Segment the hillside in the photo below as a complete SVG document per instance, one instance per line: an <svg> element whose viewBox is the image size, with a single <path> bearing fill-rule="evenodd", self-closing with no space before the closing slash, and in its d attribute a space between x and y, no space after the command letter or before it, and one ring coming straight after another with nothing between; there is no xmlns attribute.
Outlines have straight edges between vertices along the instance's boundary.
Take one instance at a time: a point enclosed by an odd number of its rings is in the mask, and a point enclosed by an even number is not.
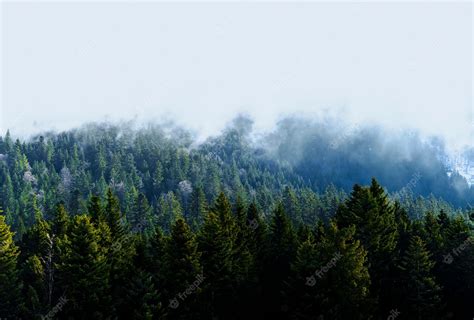
<svg viewBox="0 0 474 320"><path fill-rule="evenodd" d="M272 132L260 137L253 135L251 119L239 117L220 135L198 144L191 133L175 126L151 126L139 129L126 125L94 124L62 133L46 133L25 141L13 140L9 133L0 139L0 179L1 189L0 240L0 316L29 319L48 317L75 319L255 319L259 318L304 319L385 319L396 314L402 319L461 319L471 316L472 279L474 260L472 248L473 212L459 206L473 190L454 188L462 176L448 175L439 159L440 149L411 136L409 141L398 138L382 144L382 132L366 128L338 138L321 125L287 118Z"/></svg>

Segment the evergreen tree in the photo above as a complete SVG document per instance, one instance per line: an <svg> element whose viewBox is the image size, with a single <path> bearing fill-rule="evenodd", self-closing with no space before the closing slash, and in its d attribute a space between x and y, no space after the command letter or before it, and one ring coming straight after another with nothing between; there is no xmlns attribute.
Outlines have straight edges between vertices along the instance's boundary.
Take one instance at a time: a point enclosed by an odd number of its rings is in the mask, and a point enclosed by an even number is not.
<svg viewBox="0 0 474 320"><path fill-rule="evenodd" d="M165 281L164 275L165 271L165 262L166 247L168 240L163 234L160 227L156 227L153 235L148 239L143 239L144 243L145 242L143 250L143 262L142 264L151 275L153 280L154 286L156 288L162 288Z"/></svg>
<svg viewBox="0 0 474 320"><path fill-rule="evenodd" d="M64 206L65 205L61 203L56 206L55 211L53 217L52 232L58 237L60 237L66 235L68 231L69 221L69 216Z"/></svg>
<svg viewBox="0 0 474 320"><path fill-rule="evenodd" d="M288 186L284 189L282 203L285 211L293 223L293 224L298 225L302 223L301 209L299 203L298 199L293 189Z"/></svg>
<svg viewBox="0 0 474 320"><path fill-rule="evenodd" d="M268 244L269 246L266 252L265 265L266 272L263 275L264 298L268 315L274 315L279 313L283 303L280 293L283 289L285 280L290 276L290 268L295 256L298 243L294 229L292 224L285 212L282 203L278 202L273 214L270 226L269 240Z"/></svg>
<svg viewBox="0 0 474 320"><path fill-rule="evenodd" d="M102 206L100 197L96 195L93 195L90 199L89 205L88 208L88 212L91 218L92 222L97 224L101 222L105 221L105 214L103 209Z"/></svg>
<svg viewBox="0 0 474 320"><path fill-rule="evenodd" d="M355 231L355 226L339 230L335 223L331 222L322 238L317 244L310 233L306 240L299 246L295 260L292 266L293 276L286 294L290 306L287 311L296 318L337 319L368 319L367 300L369 293L370 279L367 267L367 252L361 245L359 241L354 239Z"/></svg>
<svg viewBox="0 0 474 320"><path fill-rule="evenodd" d="M138 233L145 232L151 230L152 224L152 210L144 194L140 193L135 200L134 205L130 213L129 221L131 228L132 232L140 232Z"/></svg>
<svg viewBox="0 0 474 320"><path fill-rule="evenodd" d="M404 271L401 287L405 289L404 294L405 299L403 305L406 311L401 313L409 314L412 319L437 319L439 316L438 310L440 301L440 287L433 276L432 271L435 263L431 259L431 255L427 249L425 244L420 237L414 236L411 240L407 251L401 262L400 268Z"/></svg>
<svg viewBox="0 0 474 320"><path fill-rule="evenodd" d="M237 226L233 216L231 206L226 196L222 193L220 193L211 211L206 216L199 238L199 249L202 253L202 261L203 271L208 281L205 282L203 298L210 303L207 309L211 318L215 316L227 318L225 317L232 313L233 299L237 285L239 274L237 267L241 252L237 252Z"/></svg>
<svg viewBox="0 0 474 320"><path fill-rule="evenodd" d="M125 233L124 223L122 215L120 208L120 204L118 199L112 191L110 187L107 192L106 199L106 204L104 213L105 217L105 221L106 221L109 227L111 232L112 238L115 241L124 237Z"/></svg>
<svg viewBox="0 0 474 320"><path fill-rule="evenodd" d="M189 295L184 296L183 294L199 277L203 275L203 270L200 263L201 254L198 250L198 246L195 237L190 228L182 218L178 218L171 228L171 234L166 246L164 273L165 282L164 286L166 293L164 301L170 301L168 312L171 318L190 319L195 319L197 307L196 301L200 291L199 286ZM180 308L175 310L173 302L177 302ZM204 275L205 279L207 280L207 276Z"/></svg>
<svg viewBox="0 0 474 320"><path fill-rule="evenodd" d="M390 286L390 275L395 268L394 262L396 257L395 249L397 244L398 237L397 226L395 222L395 214L393 205L389 201L382 187L381 187L374 178L370 187L363 187L355 185L349 199L338 210L336 216L337 223L340 228L344 228L353 225L356 227L356 231L355 238L361 241L362 245L368 250L369 270L371 276L372 284L371 289L373 297L378 303L378 311L381 316L386 312L386 308L391 304L391 297L380 294L386 292L381 289Z"/></svg>
<svg viewBox="0 0 474 320"><path fill-rule="evenodd" d="M161 226L164 231L169 231L172 224L178 219L183 217L181 205L176 197L173 192L168 192L170 193L165 194L160 197L159 202L157 208L157 224Z"/></svg>
<svg viewBox="0 0 474 320"><path fill-rule="evenodd" d="M108 269L106 262L106 257L103 251L99 246L100 237L97 230L91 222L89 217L84 215L75 216L71 228L70 237L68 242L64 244L59 271L58 280L67 295L68 304L67 302L60 316L65 318L72 317L75 319L105 319L110 313L110 307L111 299L109 293Z"/></svg>
<svg viewBox="0 0 474 320"><path fill-rule="evenodd" d="M195 231L202 223L207 212L207 203L205 194L203 188L199 185L192 190L191 199L189 208L189 223L192 227Z"/></svg>
<svg viewBox="0 0 474 320"><path fill-rule="evenodd" d="M470 317L471 311L465 307L470 305L474 294L474 236L465 219L459 216L452 218L442 216L439 218L441 229L443 248L437 258L434 272L441 286L443 287L444 299L446 301L448 313L450 313L456 318L463 318Z"/></svg>
<svg viewBox="0 0 474 320"><path fill-rule="evenodd" d="M146 320L157 319L162 319L164 314L158 292L154 286L151 275L141 269L137 269L131 276L131 278L125 284L125 289L124 306L126 306L120 314L120 317L126 319L142 319Z"/></svg>
<svg viewBox="0 0 474 320"><path fill-rule="evenodd" d="M9 318L15 318L18 314L21 301L20 298L20 292L21 287L19 279L17 263L19 251L13 240L13 232L10 231L10 227L5 223L5 216L0 215L0 294L0 315Z"/></svg>

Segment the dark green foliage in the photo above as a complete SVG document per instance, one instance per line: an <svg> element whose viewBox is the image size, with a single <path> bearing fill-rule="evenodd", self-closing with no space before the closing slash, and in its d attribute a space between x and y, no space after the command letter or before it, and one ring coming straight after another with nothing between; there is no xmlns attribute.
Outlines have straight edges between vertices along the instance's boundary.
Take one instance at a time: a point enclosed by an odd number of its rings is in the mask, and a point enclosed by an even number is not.
<svg viewBox="0 0 474 320"><path fill-rule="evenodd" d="M18 249L13 240L13 234L10 230L9 226L5 223L5 217L0 214L0 293L0 315L13 318L19 314L19 307L21 302L20 297L20 284L18 276L18 269L17 262L19 253Z"/></svg>
<svg viewBox="0 0 474 320"><path fill-rule="evenodd" d="M284 210L283 206L280 201L276 207L270 225L268 247L266 252L265 263L265 267L266 272L263 275L263 286L266 309L269 314L275 314L279 313L283 302L280 297L280 293L283 289L285 280L289 277L291 265L295 257L298 244L296 234L293 226L290 220Z"/></svg>
<svg viewBox="0 0 474 320"><path fill-rule="evenodd" d="M132 231L137 233L150 232L152 228L152 210L145 195L141 193L136 198L132 209L129 215L129 219L130 227Z"/></svg>
<svg viewBox="0 0 474 320"><path fill-rule="evenodd" d="M88 208L88 212L91 217L91 220L95 223L105 222L105 215L104 211L102 207L101 200L97 195L93 195L90 200Z"/></svg>
<svg viewBox="0 0 474 320"><path fill-rule="evenodd" d="M456 199L449 184L443 192L445 178L437 172L433 177L424 176L417 189L391 196L398 202L392 202L383 188L374 179L368 187L355 185L350 197L339 187L348 188L352 180L365 182L369 173L381 171L370 159L370 167L358 165L347 166L324 145L300 141L309 147L301 154L277 131L268 152L252 145L248 130L250 123L236 122L221 135L196 146L187 132L152 127L137 131L110 126L91 126L86 129L34 138L28 142L13 141L9 134L0 140L0 204L4 210L0 225L0 317L38 319L51 312L63 296L68 300L53 317L62 319L319 319L386 319L395 308L402 311L399 319L437 318L469 319L473 317L471 305L474 285L473 221L469 219L472 211L455 210L448 202L425 193L426 186L436 185L435 194L449 194L448 201ZM392 173L384 173L384 183L393 191L407 175L407 166L399 167ZM337 256L336 262L324 271L314 286L306 285L307 278L330 263ZM386 180L399 175L398 169L402 172L398 182ZM287 123L289 131L302 129ZM357 151L360 144L347 141ZM449 264L444 262L449 253L453 259ZM274 151L279 157L268 156Z"/></svg>
<svg viewBox="0 0 474 320"><path fill-rule="evenodd" d="M395 208L388 198L381 186L373 179L370 187L362 187L356 184L350 197L346 203L339 208L336 216L337 224L343 228L351 226L355 226L355 238L361 241L362 245L368 252L369 270L371 277L371 293L375 301L379 300L378 311L383 314L386 308L390 303L391 297L383 295L389 291L383 289L391 286L390 279L390 274L395 267L394 263L396 259L396 248L399 235L395 221Z"/></svg>
<svg viewBox="0 0 474 320"><path fill-rule="evenodd" d="M412 319L435 319L440 318L439 310L441 306L440 304L441 298L441 289L436 280L433 276L432 271L435 263L431 259L431 255L427 249L425 244L420 237L414 236L411 240L408 248L401 262L400 267L403 271L401 281L401 285L403 289L404 297L402 301L403 309L403 313L409 314Z"/></svg>
<svg viewBox="0 0 474 320"><path fill-rule="evenodd" d="M172 226L170 237L167 242L165 252L165 264L163 269L164 286L166 289L164 300L168 308L169 313L172 318L187 319L191 319L195 318L196 310L200 310L197 301L200 290L199 286L190 296L182 298L187 289L201 276L203 276L203 271L200 260L201 254L198 250L198 244L194 235L187 224L182 218L178 218ZM180 308L175 310L170 305L174 299L180 304Z"/></svg>
<svg viewBox="0 0 474 320"><path fill-rule="evenodd" d="M340 230L332 221L327 229L323 238L316 243L312 235L308 235L305 241L299 246L295 260L292 266L292 278L288 292L288 313L297 317L312 317L324 319L367 319L367 299L369 295L370 278L367 266L367 251L362 247L360 242L354 239L355 230L354 226Z"/></svg>
<svg viewBox="0 0 474 320"><path fill-rule="evenodd" d="M62 314L65 317L69 316L78 319L104 319L110 311L110 296L106 294L109 290L109 282L108 277L109 271L106 264L106 256L103 249L99 245L100 238L97 230L91 222L89 217L81 215L75 217L71 227L70 237L62 249L61 263L59 265L58 276L58 280L69 302L66 304Z"/></svg>
<svg viewBox="0 0 474 320"><path fill-rule="evenodd" d="M201 225L205 216L207 212L207 203L205 194L203 188L200 185L193 189L189 208L189 213L187 217L192 228L195 229Z"/></svg>
<svg viewBox="0 0 474 320"><path fill-rule="evenodd" d="M90 198L89 215L78 215L71 219L64 205L60 203L52 209L50 223L40 217L22 237L20 255L2 215L4 239L11 245L4 247L3 268L0 274L8 290L0 290L5 302L1 305L4 311L25 318L40 319L66 298L56 316L74 319L106 319L114 315L128 319L192 319L196 318L235 319L268 318L313 319L365 319L385 317L396 311L402 312L399 319L448 317L461 318L468 316L473 284L473 267L472 231L468 220L461 216L452 218L443 212L436 214L426 213L423 220L411 221L403 208L389 201L375 180L370 188L355 186L353 194L338 210L337 220L309 225L302 221L296 229L280 203L276 204L267 224L256 203L245 204L238 195L233 207L224 193L219 194L213 206L205 211L202 224L193 232L180 213L174 214L169 233L157 226L145 233L127 227L128 222L124 220L119 199L110 189L103 200L97 197ZM138 217L151 213L144 196L137 193L134 204ZM449 263L444 262L449 253L454 260Z"/></svg>
<svg viewBox="0 0 474 320"><path fill-rule="evenodd" d="M208 311L211 318L215 316L226 318L233 313L231 308L234 304L232 300L235 295L239 278L245 271L239 268L244 268L242 258L249 252L239 250L237 240L238 234L238 226L232 214L232 209L228 199L222 192L218 197L214 206L211 211L207 214L199 238L199 249L202 253L202 261L203 271L207 280L203 288L203 295L209 299L209 307Z"/></svg>

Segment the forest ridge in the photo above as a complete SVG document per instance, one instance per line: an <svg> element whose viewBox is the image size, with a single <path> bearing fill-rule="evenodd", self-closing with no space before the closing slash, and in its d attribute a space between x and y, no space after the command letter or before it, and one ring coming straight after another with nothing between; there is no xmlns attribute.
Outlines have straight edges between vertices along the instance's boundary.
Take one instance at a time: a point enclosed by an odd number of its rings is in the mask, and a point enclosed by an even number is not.
<svg viewBox="0 0 474 320"><path fill-rule="evenodd" d="M469 301L474 292L474 266L473 213L469 205L474 193L460 175L449 175L441 160L445 156L442 143L436 140L424 141L416 135L385 138L384 131L374 128L335 130L331 124L289 118L281 121L276 129L256 142L252 134L252 120L240 116L218 136L197 145L190 133L180 128L153 126L138 130L116 125L93 125L61 133L47 133L26 141L14 140L9 133L0 138L0 208L0 317L29 319L336 319L470 319L474 314Z"/></svg>

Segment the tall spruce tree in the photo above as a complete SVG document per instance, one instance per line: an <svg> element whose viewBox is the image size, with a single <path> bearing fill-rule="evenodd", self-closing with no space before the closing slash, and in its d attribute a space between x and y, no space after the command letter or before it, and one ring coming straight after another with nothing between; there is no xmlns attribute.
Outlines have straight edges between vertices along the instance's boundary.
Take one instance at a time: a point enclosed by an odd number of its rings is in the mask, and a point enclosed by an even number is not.
<svg viewBox="0 0 474 320"><path fill-rule="evenodd" d="M356 227L355 232L355 238L361 241L364 248L368 250L369 270L371 277L371 292L375 301L377 301L378 311L381 316L386 312L387 305L391 304L391 298L382 294L385 292L382 288L390 286L390 276L395 268L396 254L395 248L397 244L398 236L397 224L395 222L395 210L393 205L389 201L385 192L374 178L369 188L355 185L349 199L337 210L336 219L337 223L340 228L344 228L353 225Z"/></svg>
<svg viewBox="0 0 474 320"><path fill-rule="evenodd" d="M143 193L140 193L135 200L134 204L129 216L129 220L130 226L132 231L138 233L149 232L152 228L152 209L150 206L146 197Z"/></svg>
<svg viewBox="0 0 474 320"><path fill-rule="evenodd" d="M202 253L202 261L203 271L208 280L204 285L203 297L209 302L208 311L211 318L216 316L221 317L225 317L232 313L237 286L239 275L238 265L242 252L237 252L237 225L232 213L232 209L228 199L223 193L220 193L213 207L206 217L200 234L198 239L199 243L199 249Z"/></svg>
<svg viewBox="0 0 474 320"><path fill-rule="evenodd" d="M205 194L203 189L201 185L196 186L191 193L191 199L189 209L189 218L188 216L189 223L195 231L203 222L205 216L207 212L207 203Z"/></svg>
<svg viewBox="0 0 474 320"><path fill-rule="evenodd" d="M15 318L18 314L21 302L20 297L20 293L21 285L19 279L18 268L17 264L18 260L19 251L13 240L14 235L5 221L5 216L0 215L0 294L0 316L8 318Z"/></svg>
<svg viewBox="0 0 474 320"><path fill-rule="evenodd" d="M201 253L198 250L198 245L194 235L186 223L183 218L178 218L172 226L169 240L167 242L165 256L164 274L165 282L164 286L165 290L164 301L168 308L168 313L171 318L188 319L195 319L199 309L197 303L197 297L201 290L198 286L191 294L184 296L183 293L198 279L204 274L200 262ZM174 302L178 303L179 309L175 308ZM206 279L207 281L207 275L204 275Z"/></svg>
<svg viewBox="0 0 474 320"><path fill-rule="evenodd" d="M370 278L367 266L367 252L362 246L359 240L354 239L355 227L340 229L332 221L327 228L325 234L319 242L315 242L313 237L310 233L306 240L299 246L295 260L292 266L293 275L287 290L288 308L289 315L297 318L334 319L365 319L369 317L367 301L369 294Z"/></svg>
<svg viewBox="0 0 474 320"><path fill-rule="evenodd" d="M65 318L72 317L75 319L103 319L112 313L110 307L111 299L109 292L108 268L106 262L106 256L99 246L100 237L97 230L91 222L89 217L84 215L75 216L71 226L71 230L69 239L62 250L63 255L59 266L58 275L59 281L66 297L68 301L65 305L59 316Z"/></svg>
<svg viewBox="0 0 474 320"><path fill-rule="evenodd" d="M286 281L290 274L291 263L293 262L298 244L296 234L293 225L284 210L282 203L279 202L274 211L270 225L268 248L266 249L265 266L266 271L263 275L263 290L266 313L273 316L280 314L283 301L281 295L284 285L284 281Z"/></svg>
<svg viewBox="0 0 474 320"><path fill-rule="evenodd" d="M404 310L402 313L409 314L412 319L438 319L440 316L439 312L440 302L440 287L433 275L432 270L435 264L431 259L431 255L422 239L418 236L413 236L411 240L408 248L401 262L400 267L403 271L402 280L402 288L404 288L404 296L405 298L403 302Z"/></svg>

